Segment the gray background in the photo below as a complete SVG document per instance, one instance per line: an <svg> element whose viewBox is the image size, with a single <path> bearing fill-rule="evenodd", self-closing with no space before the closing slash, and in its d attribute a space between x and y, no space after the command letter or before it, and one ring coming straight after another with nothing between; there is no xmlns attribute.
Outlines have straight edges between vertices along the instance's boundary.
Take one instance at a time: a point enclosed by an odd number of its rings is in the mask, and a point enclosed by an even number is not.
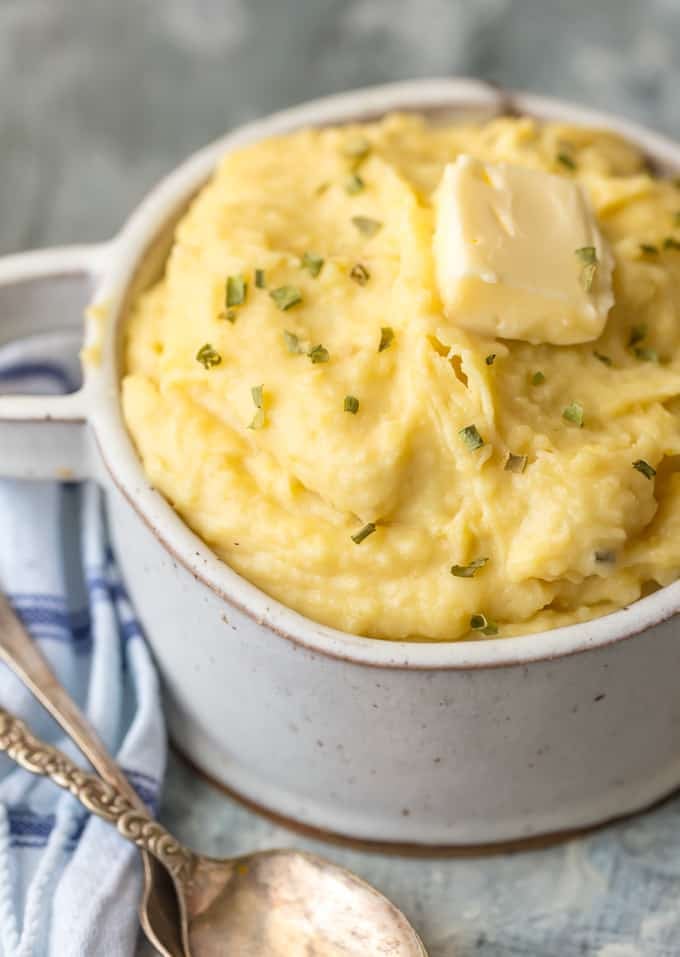
<svg viewBox="0 0 680 957"><path fill-rule="evenodd" d="M109 237L156 179L192 151L237 123L313 96L375 82L436 74L469 74L613 110L680 137L680 0L289 0L0 0L0 251ZM550 850L472 860L407 860L355 852L300 839L239 807L203 783L176 759L171 762L162 817L182 838L212 853L226 854L275 845L301 844L345 863L381 887L417 922L433 957L529 955L535 957L676 957L680 952L680 800L674 800L648 814Z"/></svg>

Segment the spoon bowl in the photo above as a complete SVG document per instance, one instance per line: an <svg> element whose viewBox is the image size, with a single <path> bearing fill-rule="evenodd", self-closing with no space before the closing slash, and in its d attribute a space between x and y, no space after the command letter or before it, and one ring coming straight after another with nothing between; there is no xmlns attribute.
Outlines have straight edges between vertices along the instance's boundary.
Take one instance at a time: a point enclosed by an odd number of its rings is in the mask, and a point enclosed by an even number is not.
<svg viewBox="0 0 680 957"><path fill-rule="evenodd" d="M364 957L370 955L393 957L426 957L426 952L416 933L398 909L372 887L348 871L314 855L296 851L277 850L258 853L231 861L220 861L197 856L192 884L187 889L187 906L191 916L189 935L192 953L208 957L232 953L244 957Z"/></svg>

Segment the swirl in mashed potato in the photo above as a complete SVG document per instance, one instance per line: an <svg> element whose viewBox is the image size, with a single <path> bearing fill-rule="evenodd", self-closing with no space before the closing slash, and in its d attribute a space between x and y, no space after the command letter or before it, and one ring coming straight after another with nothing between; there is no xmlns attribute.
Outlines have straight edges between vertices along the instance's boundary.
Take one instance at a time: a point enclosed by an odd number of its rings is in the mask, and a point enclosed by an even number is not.
<svg viewBox="0 0 680 957"><path fill-rule="evenodd" d="M270 595L315 620L358 635L401 640L446 640L537 631L606 614L677 578L680 563L680 188L649 173L637 149L607 132L509 117L473 125L431 126L417 116L393 115L376 124L303 131L230 153L180 222L162 279L136 302L127 327L122 406L148 477L190 526L227 563ZM446 317L438 293L433 256L434 195L445 166L463 152L491 164L503 161L579 179L614 256L614 304L599 340L559 346L477 336Z"/></svg>

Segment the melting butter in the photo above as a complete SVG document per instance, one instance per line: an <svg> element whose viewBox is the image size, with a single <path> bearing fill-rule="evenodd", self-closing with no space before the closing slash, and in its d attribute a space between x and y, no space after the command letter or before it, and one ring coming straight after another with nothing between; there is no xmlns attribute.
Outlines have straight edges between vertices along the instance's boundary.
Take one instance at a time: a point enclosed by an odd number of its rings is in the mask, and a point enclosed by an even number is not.
<svg viewBox="0 0 680 957"><path fill-rule="evenodd" d="M572 179L540 170L505 164L489 164L463 154L445 168L436 196L436 226L434 246L439 291L448 317L459 326L483 335L564 346L599 338L614 300L612 289L613 257L597 226L595 216L582 186Z"/></svg>

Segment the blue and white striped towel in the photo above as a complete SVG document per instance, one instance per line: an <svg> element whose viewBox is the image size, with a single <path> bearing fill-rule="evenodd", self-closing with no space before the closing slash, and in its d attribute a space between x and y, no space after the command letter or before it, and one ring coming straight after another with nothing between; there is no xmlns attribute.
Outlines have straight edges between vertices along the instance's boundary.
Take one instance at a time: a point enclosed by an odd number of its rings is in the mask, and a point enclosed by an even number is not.
<svg viewBox="0 0 680 957"><path fill-rule="evenodd" d="M60 679L91 720L143 799L155 808L165 764L165 739L157 680L149 654L110 551L100 492L94 485L0 481L0 586L50 661ZM122 840L111 826L87 815L73 798L46 780L32 776L0 756L0 955L9 957L130 957L134 953L138 927L136 910L141 887L141 870L136 849ZM62 356L41 356L39 338L0 349L0 391L66 392L77 374L77 364L66 348ZM34 732L61 747L82 763L82 758L22 684L0 664L0 704L26 719Z"/></svg>

